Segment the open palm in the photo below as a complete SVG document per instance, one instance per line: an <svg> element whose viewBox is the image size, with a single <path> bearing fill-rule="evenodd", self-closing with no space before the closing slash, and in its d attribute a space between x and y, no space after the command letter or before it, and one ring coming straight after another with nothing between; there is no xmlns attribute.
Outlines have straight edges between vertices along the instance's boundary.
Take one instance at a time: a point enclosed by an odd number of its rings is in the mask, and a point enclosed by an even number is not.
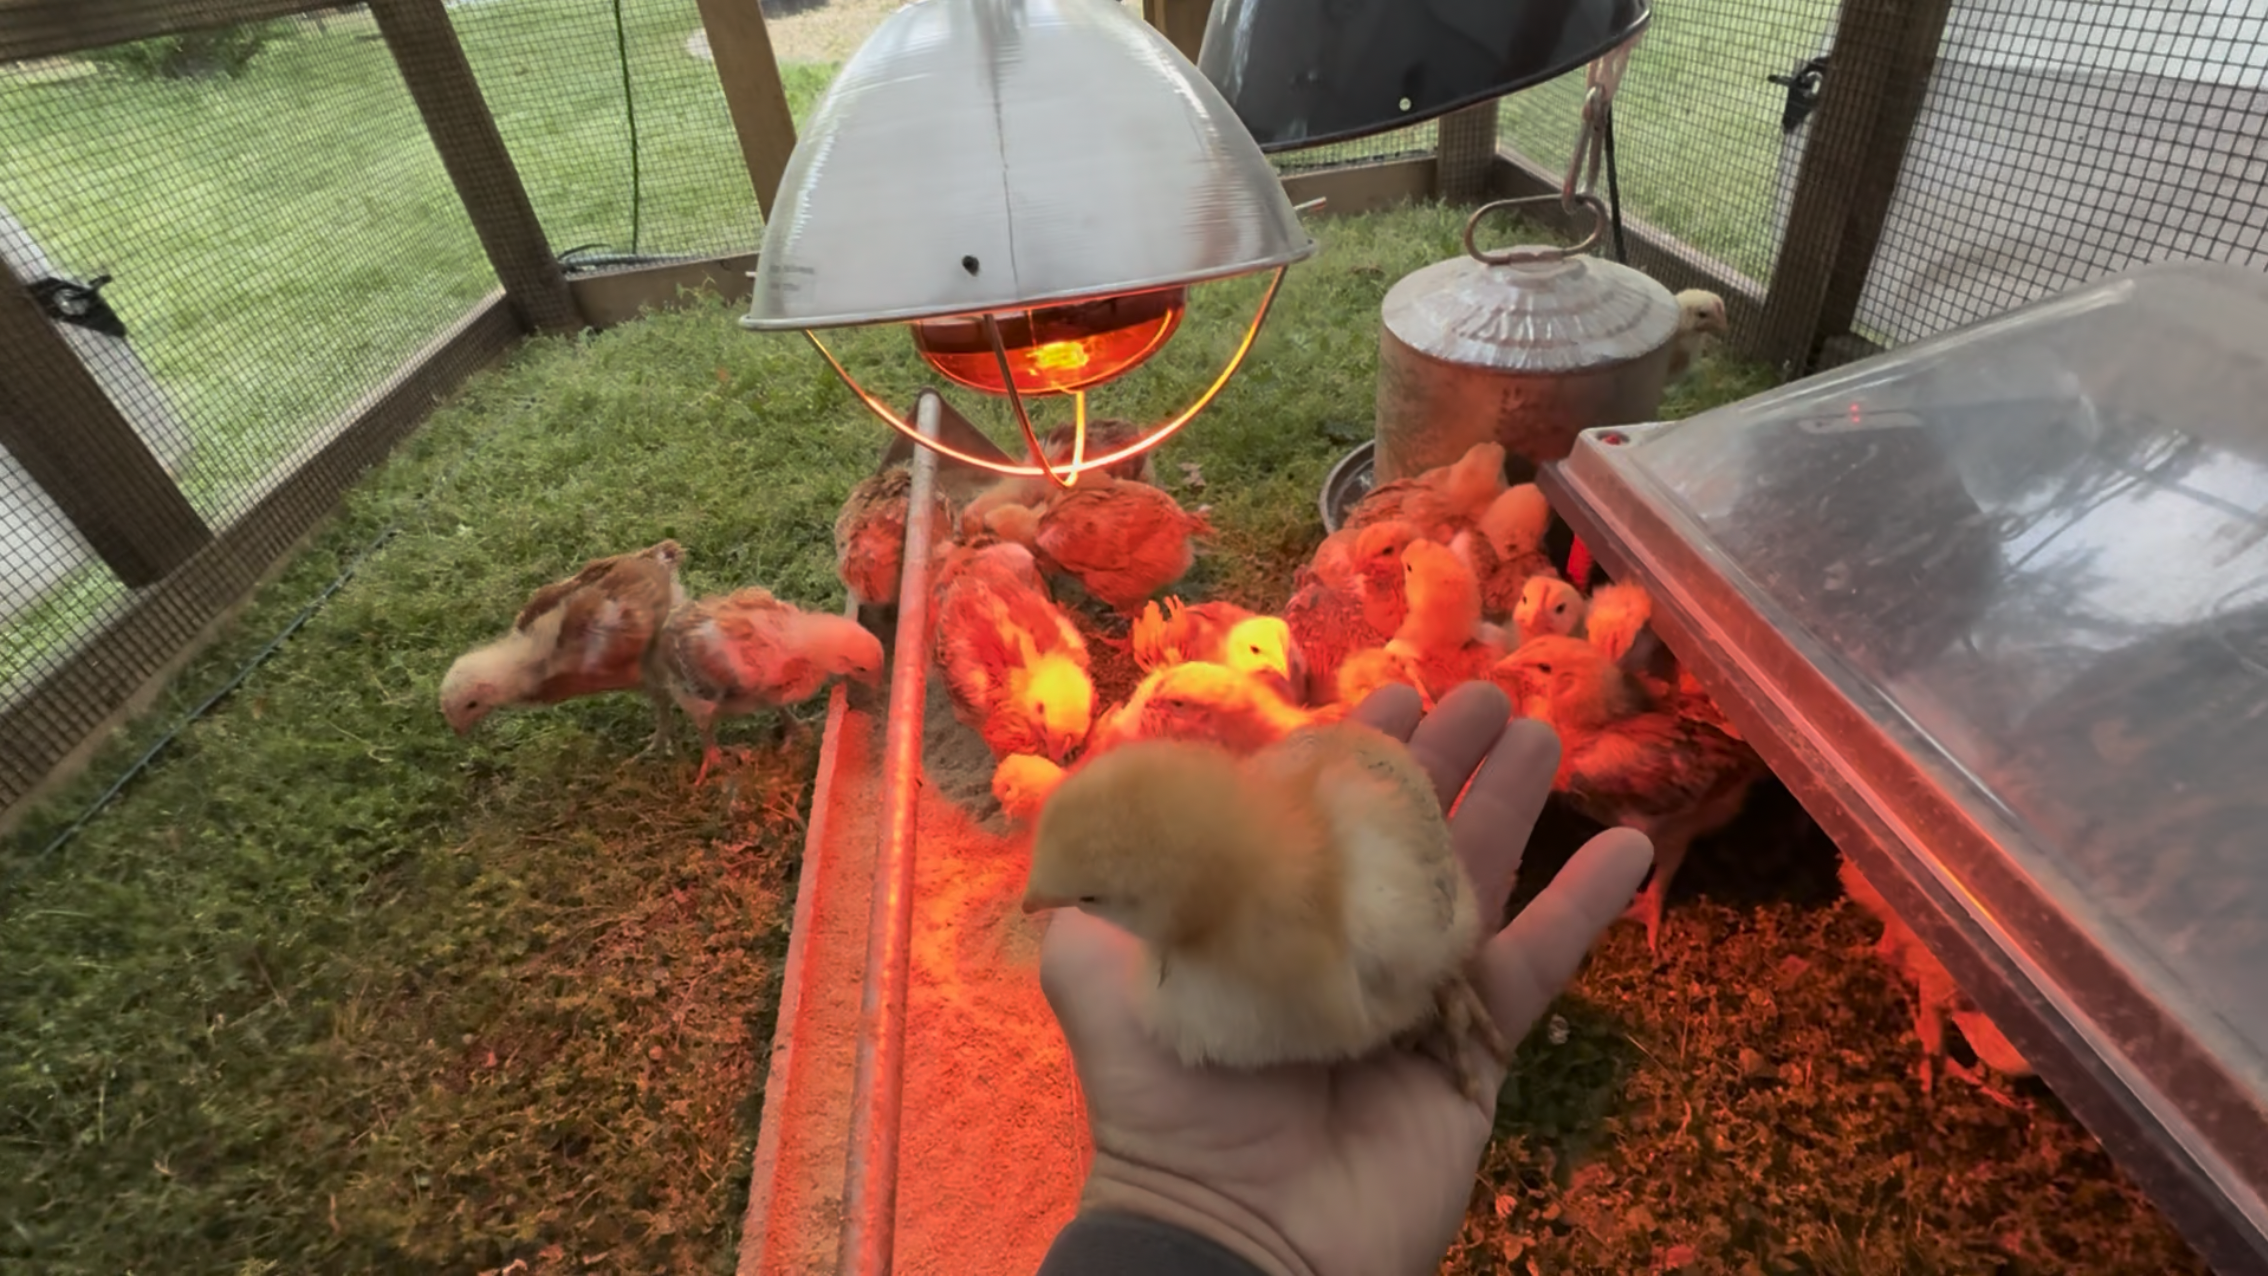
<svg viewBox="0 0 2268 1276"><path fill-rule="evenodd" d="M1068 909L1053 916L1043 947L1042 985L1063 1029L1084 1091L1097 1154L1080 1207L1155 1217L1210 1237L1271 1272L1382 1276L1433 1271L1459 1227L1494 1116L1460 1095L1441 1064L1399 1049L1337 1066L1299 1065L1247 1071L1187 1066L1143 1030L1130 999L1140 960L1138 941L1105 921ZM1474 682L1452 692L1422 722L1416 693L1395 685L1367 699L1354 717L1408 742L1448 807L1456 850L1477 888L1484 919L1500 918L1525 844L1549 791L1558 758L1557 738L1540 723L1515 719L1501 690ZM1541 896L1484 946L1472 975L1507 1040L1523 1037L1573 972L1597 935L1625 908L1652 859L1643 836L1615 829L1588 843ZM1492 1093L1502 1072L1476 1051L1474 1062Z"/></svg>

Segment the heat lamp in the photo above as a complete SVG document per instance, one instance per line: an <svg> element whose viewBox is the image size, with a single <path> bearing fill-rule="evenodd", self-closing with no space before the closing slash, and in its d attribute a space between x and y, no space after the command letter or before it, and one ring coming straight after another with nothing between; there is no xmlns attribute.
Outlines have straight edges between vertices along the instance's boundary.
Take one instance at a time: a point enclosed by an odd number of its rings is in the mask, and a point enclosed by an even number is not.
<svg viewBox="0 0 2268 1276"><path fill-rule="evenodd" d="M887 17L844 67L811 116L790 159L764 234L745 329L801 332L873 415L938 454L1008 476L1046 476L1057 485L1154 448L1202 412L1249 354L1288 266L1316 251L1272 166L1218 90L1162 36L1115 0L918 0ZM1182 321L1192 285L1273 271L1247 331L1226 366L1186 409L1116 450L1088 457L1084 442L1086 391L1138 368L1168 342ZM968 452L908 421L860 383L820 336L824 330L887 323L905 325L920 356L951 384L1008 399L1030 459L1018 463ZM1044 457L1028 400L1069 398L1076 442L1068 463Z"/></svg>

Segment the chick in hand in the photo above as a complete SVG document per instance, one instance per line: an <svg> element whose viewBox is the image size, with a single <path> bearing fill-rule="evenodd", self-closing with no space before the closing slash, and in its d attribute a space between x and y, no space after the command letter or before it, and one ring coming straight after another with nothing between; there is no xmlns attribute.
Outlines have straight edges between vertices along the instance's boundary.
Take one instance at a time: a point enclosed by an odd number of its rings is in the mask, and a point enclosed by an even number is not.
<svg viewBox="0 0 2268 1276"><path fill-rule="evenodd" d="M1031 551L1009 541L977 547L958 547L940 558L933 586L933 632L936 658L959 720L977 730L998 758L1020 753L1039 754L1061 764L1086 737L1092 722L1094 694L1085 642L1068 617L1039 589Z"/></svg>
<svg viewBox="0 0 2268 1276"><path fill-rule="evenodd" d="M1666 892L1692 841L1729 823L1739 812L1751 785L1764 773L1762 762L1749 747L1712 727L1655 705L1636 682L1588 641L1549 634L1524 643L1491 674L1525 715L1546 720L1559 734L1563 753L1554 786L1584 815L1603 824L1636 829L1651 838L1656 868L1628 915L1645 924L1650 949L1656 953Z"/></svg>
<svg viewBox="0 0 2268 1276"><path fill-rule="evenodd" d="M1184 576L1194 561L1193 538L1212 535L1212 528L1205 511L1187 512L1164 490L1142 483L1104 478L1084 480L1070 490L1055 492L1041 506L1003 505L986 515L985 527L1000 536L1032 548L1044 569L1073 575L1092 596L1130 617L1159 590Z"/></svg>
<svg viewBox="0 0 2268 1276"><path fill-rule="evenodd" d="M1945 1055L1944 1020L1950 1015L1982 1063L1996 1071L2015 1076L2031 1075L2030 1065L1983 1012L1960 989L1950 973L1849 858L1843 858L1838 872L1847 896L1882 923L1884 931L1874 947L1875 955L1892 967L1912 989L1916 1035L1924 1049L1918 1074L1924 1094L1933 1089L1933 1065L1941 1064L1945 1073L1991 1092L1983 1077Z"/></svg>
<svg viewBox="0 0 2268 1276"><path fill-rule="evenodd" d="M833 527L837 574L858 604L890 607L898 601L905 534L911 493L911 471L906 465L894 465L861 481L852 488ZM937 547L950 541L953 525L950 502L939 492L930 511L930 544Z"/></svg>
<svg viewBox="0 0 2268 1276"><path fill-rule="evenodd" d="M1437 699L1464 681L1485 677L1505 653L1499 635L1483 623L1479 584L1457 556L1444 545L1422 540L1411 543L1402 553L1407 615L1386 648L1414 661L1424 681L1424 689Z"/></svg>
<svg viewBox="0 0 2268 1276"><path fill-rule="evenodd" d="M1711 339L1729 335L1729 325L1723 300L1718 294L1702 289L1688 289L1677 294L1675 299L1680 307L1679 324L1673 337L1668 376L1673 379L1688 372Z"/></svg>
<svg viewBox="0 0 2268 1276"><path fill-rule="evenodd" d="M1453 848L1431 781L1404 745L1364 725L1346 723L1301 731L1248 758L1200 744L1152 740L1118 750L1068 777L1039 815L1024 910L1076 907L1119 926L1142 942L1146 958L1135 1003L1148 1031L1187 1063L1248 1069L1295 1062L1325 1063L1362 1057L1392 1043L1422 1050L1446 1062L1463 1094L1489 1106L1463 1046L1476 1040L1501 1062L1510 1051L1464 972L1481 939L1477 898Z"/></svg>
<svg viewBox="0 0 2268 1276"><path fill-rule="evenodd" d="M649 679L665 689L694 722L703 745L703 759L694 783L698 788L720 755L714 732L716 719L807 701L833 676L849 676L871 685L880 683L885 657L879 639L849 617L804 611L760 588L751 587L685 604L673 612L649 654Z"/></svg>
<svg viewBox="0 0 2268 1276"><path fill-rule="evenodd" d="M445 674L439 690L439 704L450 726L461 736L498 707L554 703L604 692L645 688L654 701L657 715L656 745L667 737L669 702L647 682L645 656L672 609L685 599L678 575L684 552L675 540L665 540L643 550L592 560L574 575L548 584L529 597L506 636L460 656Z"/></svg>

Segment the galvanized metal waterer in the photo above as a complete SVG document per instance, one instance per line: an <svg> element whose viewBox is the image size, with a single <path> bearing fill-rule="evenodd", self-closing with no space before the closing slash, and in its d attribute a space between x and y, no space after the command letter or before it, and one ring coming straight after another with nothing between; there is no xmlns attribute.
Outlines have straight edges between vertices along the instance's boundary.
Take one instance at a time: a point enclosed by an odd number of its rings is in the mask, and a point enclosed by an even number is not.
<svg viewBox="0 0 2268 1276"><path fill-rule="evenodd" d="M1474 233L1486 215L1530 200L1501 200L1477 208L1464 227L1465 255L1418 269L1395 284L1383 301L1376 413L1376 482L1387 482L1451 463L1477 443L1493 439L1506 447L1509 476L1518 482L1532 476L1536 464L1568 456L1580 431L1600 425L1637 423L1653 419L1665 384L1680 309L1668 289L1638 270L1585 254L1598 241L1607 216L1596 198L1576 196L1598 221L1591 234L1574 247L1525 246L1483 251Z"/></svg>

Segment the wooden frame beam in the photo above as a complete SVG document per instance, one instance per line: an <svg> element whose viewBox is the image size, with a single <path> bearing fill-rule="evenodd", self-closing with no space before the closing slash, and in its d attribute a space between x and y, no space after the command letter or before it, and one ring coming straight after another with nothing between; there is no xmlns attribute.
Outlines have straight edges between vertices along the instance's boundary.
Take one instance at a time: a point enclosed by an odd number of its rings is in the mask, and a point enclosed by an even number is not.
<svg viewBox="0 0 2268 1276"><path fill-rule="evenodd" d="M1949 7L1941 0L1846 0L1840 12L1823 99L1810 124L1756 347L1759 355L1793 378L1808 372L1824 335L1828 294L1839 281L1846 292L1854 269L1862 285L1867 263L1842 264L1856 244L1853 219L1867 197L1885 205L1903 157L1903 140L1889 154L1875 154L1878 131L1901 68L1901 50L1926 42L1932 53ZM1930 7L1938 12L1934 26L1925 21ZM1877 236L1882 208L1872 210Z"/></svg>
<svg viewBox="0 0 2268 1276"><path fill-rule="evenodd" d="M1143 19L1160 32L1192 63L1197 61L1211 6L1211 0L1142 0Z"/></svg>
<svg viewBox="0 0 2268 1276"><path fill-rule="evenodd" d="M698 7L730 115L763 217L770 218L781 180L798 138L759 0L698 0Z"/></svg>
<svg viewBox="0 0 2268 1276"><path fill-rule="evenodd" d="M219 618L332 511L340 494L428 416L433 405L471 373L514 349L523 337L503 293L497 291L481 301L354 407L242 516L164 580L138 597L123 615L68 656L38 684L0 710L0 811L13 815L30 795L50 789L88 759L108 731L153 701L164 680L190 660Z"/></svg>
<svg viewBox="0 0 2268 1276"><path fill-rule="evenodd" d="M1490 187L1497 150L1499 102L1493 99L1446 115L1439 122L1436 147L1438 196L1446 201L1477 202L1485 198Z"/></svg>
<svg viewBox="0 0 2268 1276"><path fill-rule="evenodd" d="M9 352L10 364L0 382L0 442L42 488L125 584L137 588L154 583L206 546L214 536L157 459L63 337L24 283L0 266L0 348Z"/></svg>
<svg viewBox="0 0 2268 1276"><path fill-rule="evenodd" d="M1430 155L1297 171L1283 175L1282 182L1288 196L1296 204L1319 197L1327 200L1320 212L1328 217L1374 211L1432 197L1436 190L1437 159Z"/></svg>
<svg viewBox="0 0 2268 1276"><path fill-rule="evenodd" d="M1885 95L1864 157L1842 243L1831 268L1818 325L1817 360L1829 365L1850 360L1838 339L1849 334L1876 254L1903 167L1903 161L1934 75L1937 53L1950 16L1953 0L1913 0L1894 50ZM1831 69L1827 92L1833 92Z"/></svg>
<svg viewBox="0 0 2268 1276"><path fill-rule="evenodd" d="M587 325L600 330L638 318L644 311L676 308L684 290L717 294L729 302L744 302L753 291L749 273L755 269L757 254L750 253L723 257L681 261L569 277L568 286Z"/></svg>
<svg viewBox="0 0 2268 1276"><path fill-rule="evenodd" d="M443 0L371 0L370 8L516 316L528 332L567 333L583 327L560 266L549 247L531 203L447 15Z"/></svg>

